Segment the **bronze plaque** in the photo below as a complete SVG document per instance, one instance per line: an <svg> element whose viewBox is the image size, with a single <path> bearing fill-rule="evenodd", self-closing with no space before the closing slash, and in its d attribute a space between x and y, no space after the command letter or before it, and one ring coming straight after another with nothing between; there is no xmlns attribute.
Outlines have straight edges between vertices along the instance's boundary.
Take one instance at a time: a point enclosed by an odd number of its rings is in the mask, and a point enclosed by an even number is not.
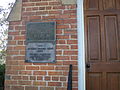
<svg viewBox="0 0 120 90"><path fill-rule="evenodd" d="M26 62L41 63L48 63L55 62L55 48L56 44L55 25L56 25L55 22L41 22L43 23L39 22L29 22L27 25L27 29L26 42L27 46L26 44L26 60L25 60Z"/></svg>
<svg viewBox="0 0 120 90"><path fill-rule="evenodd" d="M36 42L41 41L48 41L55 40L56 36L55 38L55 22L31 22L27 24L27 39L26 37L27 41L27 42L32 41L38 41Z"/></svg>

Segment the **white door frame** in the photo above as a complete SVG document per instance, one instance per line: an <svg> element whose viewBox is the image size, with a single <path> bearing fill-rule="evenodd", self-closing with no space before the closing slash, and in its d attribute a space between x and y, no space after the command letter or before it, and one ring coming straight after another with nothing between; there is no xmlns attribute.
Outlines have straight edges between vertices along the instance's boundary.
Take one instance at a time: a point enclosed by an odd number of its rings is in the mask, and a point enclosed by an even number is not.
<svg viewBox="0 0 120 90"><path fill-rule="evenodd" d="M84 0L77 0L77 28L78 34L77 32L78 36L78 90L86 90L85 79L85 44L84 29L84 9L83 4Z"/></svg>

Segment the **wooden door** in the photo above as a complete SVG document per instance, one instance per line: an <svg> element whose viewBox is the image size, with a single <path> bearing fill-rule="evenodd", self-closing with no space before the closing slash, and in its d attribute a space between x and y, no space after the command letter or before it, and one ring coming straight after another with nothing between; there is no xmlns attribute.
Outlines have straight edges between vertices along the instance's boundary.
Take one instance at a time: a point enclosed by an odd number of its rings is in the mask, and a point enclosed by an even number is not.
<svg viewBox="0 0 120 90"><path fill-rule="evenodd" d="M84 9L85 25L85 29L86 55L86 84L87 90L120 90L120 0L84 0Z"/></svg>

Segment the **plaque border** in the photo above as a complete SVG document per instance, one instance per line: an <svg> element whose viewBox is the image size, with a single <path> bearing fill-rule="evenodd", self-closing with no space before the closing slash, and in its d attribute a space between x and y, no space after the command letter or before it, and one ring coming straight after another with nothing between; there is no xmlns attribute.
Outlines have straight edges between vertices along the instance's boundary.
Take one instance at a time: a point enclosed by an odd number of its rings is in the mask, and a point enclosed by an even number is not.
<svg viewBox="0 0 120 90"><path fill-rule="evenodd" d="M54 60L50 61L51 62L47 61L40 61L28 60L26 58L27 50L27 46L26 49L25 58L25 62L30 63L56 63L56 42L54 40L53 42L49 41L46 43L54 43L54 46L55 50L54 48L55 55L54 56ZM39 43L44 43L42 41L38 41L40 42L36 42ZM33 42L32 41L32 43L33 43Z"/></svg>
<svg viewBox="0 0 120 90"><path fill-rule="evenodd" d="M38 40L40 41L36 40L30 40L32 41L28 40L27 39L27 25L30 23L51 23L49 22L28 22L26 25L26 38L25 43L26 47L25 52L25 62L27 63L56 63L57 61L56 62L56 22L55 21L51 21L53 24L54 22L54 33L55 33L54 37L55 39L53 40ZM48 43L46 42L50 43L54 43L54 48L55 46L54 53L55 51L54 60L49 62L50 61L43 61L41 62L41 61L27 60L26 61L27 48L27 44L30 43L43 43L41 42L45 43L44 42Z"/></svg>
<svg viewBox="0 0 120 90"><path fill-rule="evenodd" d="M54 21L50 21L52 22L28 22L26 25L26 43L33 42L38 42L38 40L32 40L27 40L27 33L28 35L27 25L30 23L54 23L54 30L55 28L54 33L55 33L54 37L55 39L53 40L39 40L40 41L56 41L56 26L56 22Z"/></svg>

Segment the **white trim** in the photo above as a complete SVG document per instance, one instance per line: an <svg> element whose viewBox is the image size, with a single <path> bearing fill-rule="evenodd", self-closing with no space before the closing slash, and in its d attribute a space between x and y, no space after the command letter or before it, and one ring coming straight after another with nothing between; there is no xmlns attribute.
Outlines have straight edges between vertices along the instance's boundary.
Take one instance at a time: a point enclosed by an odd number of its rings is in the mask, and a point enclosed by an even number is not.
<svg viewBox="0 0 120 90"><path fill-rule="evenodd" d="M83 5L83 1L85 0L77 0L77 23L78 37L78 90L85 90L86 89L85 86L85 45L84 42L85 44L84 39L84 15L83 10L84 12Z"/></svg>

